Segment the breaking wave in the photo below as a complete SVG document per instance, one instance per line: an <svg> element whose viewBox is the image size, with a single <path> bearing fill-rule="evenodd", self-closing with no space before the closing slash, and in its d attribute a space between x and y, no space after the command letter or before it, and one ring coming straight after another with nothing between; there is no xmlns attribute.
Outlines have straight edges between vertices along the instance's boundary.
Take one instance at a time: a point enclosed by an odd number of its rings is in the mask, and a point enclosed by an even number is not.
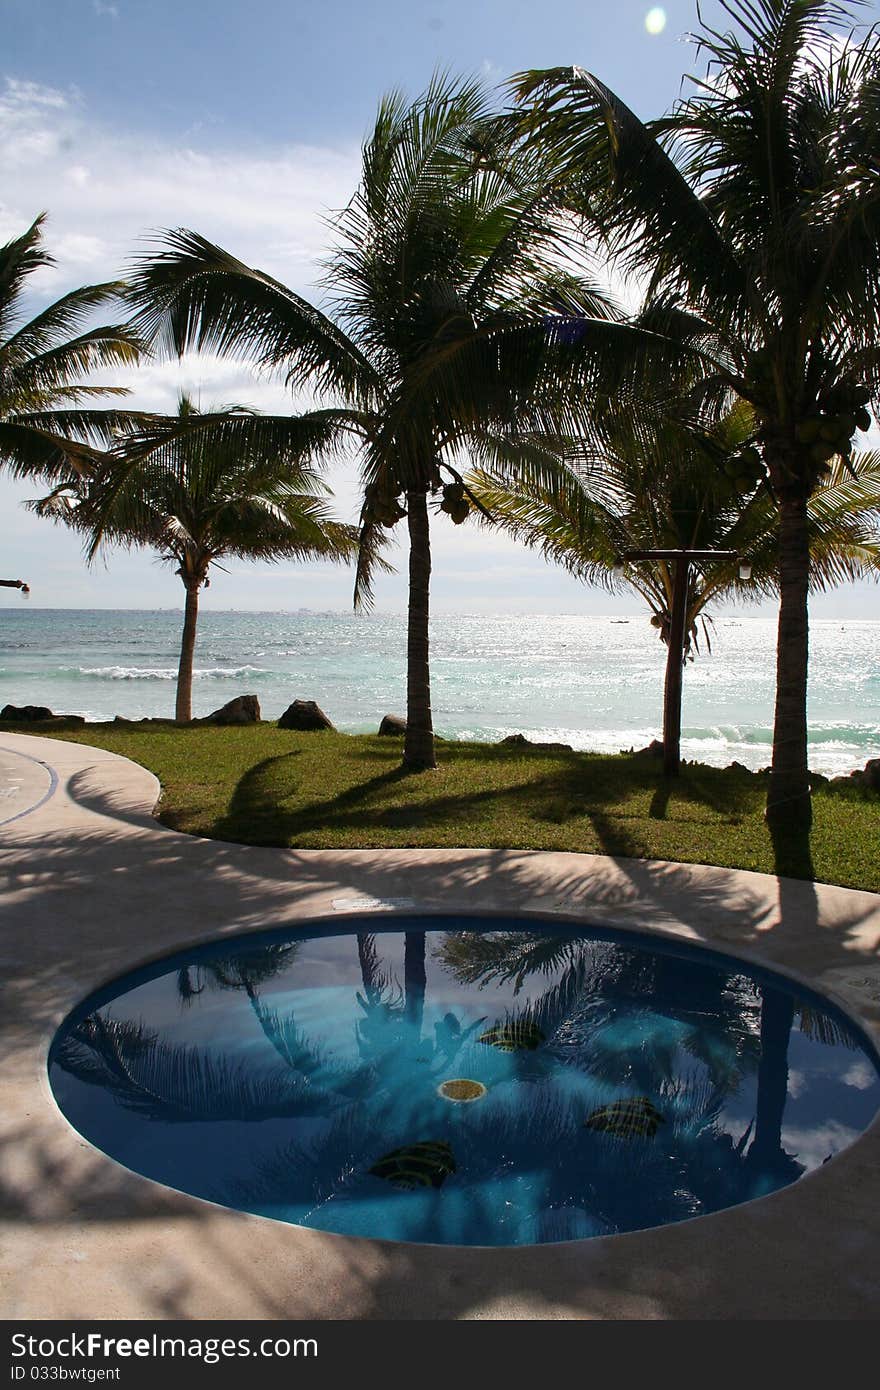
<svg viewBox="0 0 880 1390"><path fill-rule="evenodd" d="M176 667L164 667L148 668L116 666L93 668L64 668L65 674L101 680L126 681L176 681L178 672ZM272 675L270 671L250 665L231 668L222 668L218 667L195 669L193 675L194 680L257 678Z"/></svg>
<svg viewBox="0 0 880 1390"><path fill-rule="evenodd" d="M880 724L859 724L843 722L809 721L808 744L863 748L872 748L880 742ZM772 727L720 725L706 728L686 727L683 731L683 737L694 743L716 744L728 746L747 745L771 746L773 734Z"/></svg>

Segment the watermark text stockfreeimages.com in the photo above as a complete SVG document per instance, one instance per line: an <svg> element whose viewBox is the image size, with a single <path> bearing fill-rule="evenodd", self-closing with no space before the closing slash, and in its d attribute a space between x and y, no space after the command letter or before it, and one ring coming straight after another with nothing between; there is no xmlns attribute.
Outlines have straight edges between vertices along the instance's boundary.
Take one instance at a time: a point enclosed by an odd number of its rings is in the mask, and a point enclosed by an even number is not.
<svg viewBox="0 0 880 1390"><path fill-rule="evenodd" d="M11 1336L11 1352L13 1359L13 1380L32 1378L30 1362L61 1358L117 1361L128 1358L197 1360L210 1365L225 1359L244 1358L261 1358L318 1357L318 1346L316 1338L297 1338L271 1337L258 1339L242 1338L165 1337L155 1333L139 1337L110 1337L98 1332L70 1332L55 1338L16 1333ZM91 1380L91 1375L71 1378Z"/></svg>

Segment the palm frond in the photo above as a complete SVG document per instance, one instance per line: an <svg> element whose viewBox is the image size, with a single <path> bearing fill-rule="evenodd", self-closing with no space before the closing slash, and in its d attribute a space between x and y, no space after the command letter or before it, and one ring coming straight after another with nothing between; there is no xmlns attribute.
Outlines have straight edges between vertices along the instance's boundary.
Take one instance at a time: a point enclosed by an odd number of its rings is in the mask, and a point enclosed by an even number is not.
<svg viewBox="0 0 880 1390"><path fill-rule="evenodd" d="M6 465L13 477L20 478L38 477L43 480L55 482L90 473L101 460L101 452L84 442L75 440L30 423L26 418L22 421L0 419L0 465Z"/></svg>
<svg viewBox="0 0 880 1390"><path fill-rule="evenodd" d="M124 282L117 281L78 288L61 297L4 340L2 350L5 363L11 368L48 353L59 346L59 338L64 339L71 335L80 337L97 308L120 298L124 289ZM132 340L129 329L117 328L117 332L126 340Z"/></svg>
<svg viewBox="0 0 880 1390"><path fill-rule="evenodd" d="M113 282L73 290L29 320L25 318L23 296L29 274L54 263L42 242L43 215L26 232L0 249L0 461L18 476L37 475L52 483L93 466L95 448L108 442L110 432L122 427L122 412L79 409L95 397L126 394L125 388L112 384L104 386L82 379L97 369L133 365L141 356L142 344L128 325L89 326L96 310L119 295L120 285Z"/></svg>
<svg viewBox="0 0 880 1390"><path fill-rule="evenodd" d="M139 257L133 264L127 297L134 310L134 328L166 353L179 356L191 349L247 358L260 368L283 371L290 385L305 383L320 391L338 391L355 402L366 403L382 391L382 384L367 358L341 329L311 304L265 273L249 267L196 232L180 229L165 233L159 253Z"/></svg>

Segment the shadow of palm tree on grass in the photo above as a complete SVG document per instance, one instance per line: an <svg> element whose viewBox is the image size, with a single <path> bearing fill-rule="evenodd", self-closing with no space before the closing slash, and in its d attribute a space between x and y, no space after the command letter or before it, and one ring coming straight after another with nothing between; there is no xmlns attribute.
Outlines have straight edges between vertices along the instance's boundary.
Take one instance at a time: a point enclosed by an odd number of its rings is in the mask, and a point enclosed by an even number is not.
<svg viewBox="0 0 880 1390"><path fill-rule="evenodd" d="M264 845L309 845L320 837L339 836L339 843L437 844L509 845L517 840L516 826L530 827L541 847L584 848L617 855L638 856L652 853L638 825L654 813L661 797L664 818L736 824L759 810L760 790L747 773L739 781L715 768L693 768L670 789L657 769L644 759L533 750L511 752L497 748L461 745L449 750L443 770L417 777L405 774L396 762L395 750L367 750L369 762L382 757L388 768L327 796L297 804L299 785L290 767L291 752L265 759L248 770L236 785L227 811L207 832L221 839ZM486 786L456 790L457 773L475 759L488 764ZM407 833L419 836L408 842Z"/></svg>

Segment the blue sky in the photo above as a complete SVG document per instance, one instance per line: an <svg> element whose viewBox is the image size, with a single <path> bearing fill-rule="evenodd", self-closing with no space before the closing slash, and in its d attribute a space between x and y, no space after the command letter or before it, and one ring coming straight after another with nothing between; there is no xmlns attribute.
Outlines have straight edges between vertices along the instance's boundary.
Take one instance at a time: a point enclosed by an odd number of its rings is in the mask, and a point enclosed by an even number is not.
<svg viewBox="0 0 880 1390"><path fill-rule="evenodd" d="M520 69L574 62L596 71L643 116L658 114L676 100L684 73L701 70L698 56L683 36L697 24L693 0L668 0L662 32L646 29L647 2L573 3L569 0L431 0L427 3L271 0L0 0L5 41L0 59L0 242L20 232L41 208L49 211L48 241L59 265L35 279L33 310L74 285L113 277L152 229L190 225L301 291L310 294L328 235L324 218L348 199L358 179L358 151L382 93L395 86L416 95L437 67L481 75L493 86ZM0 569L29 579L40 607L166 607L180 604L180 582L144 554L116 554L87 572L74 537L26 514L18 504L35 489L0 480ZM639 611L638 603L591 592L499 536L438 525L435 536L435 611ZM233 566L213 584L205 602L216 608L348 607L351 577L331 568ZM203 404L240 399L273 411L289 405L275 383L254 380L238 365L202 359L170 364L152 362L129 379L133 404L170 410L181 383L200 393ZM816 604L819 614L871 616L877 594L866 588L839 593ZM353 519L358 505L353 477L343 469L332 478L342 514ZM392 611L405 605L403 574L381 581L378 606ZM709 0L703 17L717 19L720 7Z"/></svg>
<svg viewBox="0 0 880 1390"><path fill-rule="evenodd" d="M689 59L681 39L696 18L692 0L671 0L665 6L667 22L661 35L651 36L644 25L650 4L621 0L617 4L522 0L366 0L324 0L318 4L292 0L210 0L6 0L9 74L63 88L73 81L86 97L94 119L123 123L127 129L187 138L197 133L201 143L249 148L264 141L349 142L364 135L380 92L397 85L418 92L438 65L463 72L488 68L501 79L522 68L577 62L598 72L646 115L668 102ZM720 12L710 0L705 17Z"/></svg>

